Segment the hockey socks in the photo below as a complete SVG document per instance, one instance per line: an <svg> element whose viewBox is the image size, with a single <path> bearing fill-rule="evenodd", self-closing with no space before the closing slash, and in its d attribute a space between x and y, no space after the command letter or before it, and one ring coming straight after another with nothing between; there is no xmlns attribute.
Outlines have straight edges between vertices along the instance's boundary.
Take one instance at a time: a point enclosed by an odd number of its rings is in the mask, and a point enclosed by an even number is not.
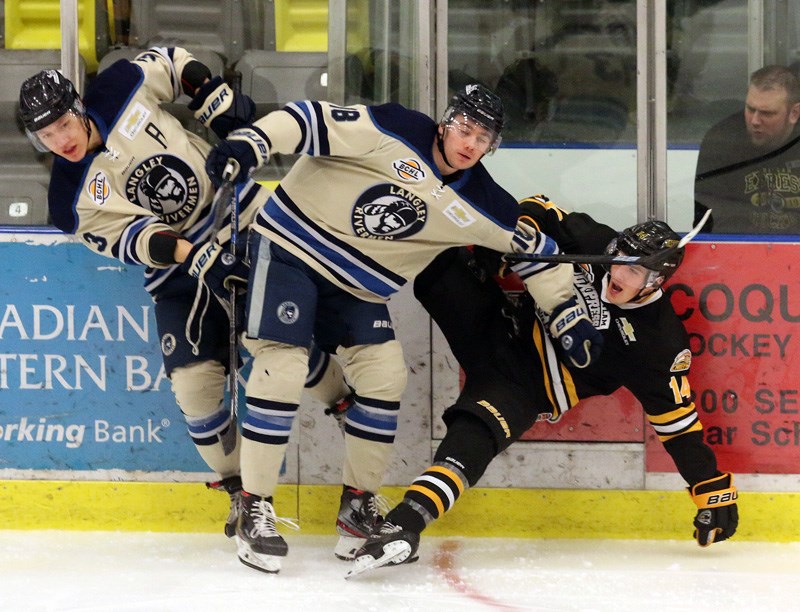
<svg viewBox="0 0 800 612"><path fill-rule="evenodd" d="M449 462L437 462L416 478L406 492L403 501L387 515L386 520L416 533L420 533L431 523L449 510L469 485L460 469Z"/></svg>

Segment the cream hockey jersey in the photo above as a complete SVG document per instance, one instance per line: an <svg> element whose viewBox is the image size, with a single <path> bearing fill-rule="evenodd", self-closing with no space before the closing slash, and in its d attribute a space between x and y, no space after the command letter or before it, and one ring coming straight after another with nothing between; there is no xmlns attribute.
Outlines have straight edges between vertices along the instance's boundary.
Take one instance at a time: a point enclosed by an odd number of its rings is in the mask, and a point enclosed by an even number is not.
<svg viewBox="0 0 800 612"><path fill-rule="evenodd" d="M384 302L408 280L417 275L438 253L451 246L476 244L501 252L511 252L519 210L516 200L496 183L480 163L447 182L438 171L432 154L438 124L427 116L396 104L342 107L319 101L294 102L258 120L254 126L266 135L271 152L303 154L260 211L252 227L311 266L335 284L363 300ZM544 308L551 309L572 296L570 267L545 264L531 279L529 289ZM533 250L545 248L544 241L535 237Z"/></svg>
<svg viewBox="0 0 800 612"><path fill-rule="evenodd" d="M193 243L207 239L211 233L214 215L211 206L214 188L205 171L205 159L211 147L206 141L184 129L174 117L160 107L159 103L174 101L181 93L180 75L193 56L181 48L153 48L131 60L120 60L99 74L89 86L83 98L87 113L101 133L105 146L75 163L56 156L53 163L48 199L51 218L55 226L68 234L76 234L83 243L98 254L118 259L124 263L146 265L145 286L152 293L178 266L163 267L153 260L149 251L149 238L157 231L174 230ZM255 203L256 185L249 181L239 197L240 226L244 227L264 200ZM226 242L230 237L229 218L228 213L218 239Z"/></svg>

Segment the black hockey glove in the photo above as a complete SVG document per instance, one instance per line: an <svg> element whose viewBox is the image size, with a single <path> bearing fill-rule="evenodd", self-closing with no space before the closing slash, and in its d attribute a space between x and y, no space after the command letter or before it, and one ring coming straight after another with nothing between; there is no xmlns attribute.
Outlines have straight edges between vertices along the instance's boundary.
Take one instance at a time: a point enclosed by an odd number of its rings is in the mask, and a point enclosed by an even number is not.
<svg viewBox="0 0 800 612"><path fill-rule="evenodd" d="M706 547L715 542L719 542L729 538L735 534L738 524L737 490L733 484L733 474L726 472L705 481L696 484L689 489L692 499L699 509L694 519L694 537L700 546Z"/></svg>
<svg viewBox="0 0 800 612"><path fill-rule="evenodd" d="M228 300L232 289L240 290L246 288L249 274L249 268L245 263L232 254L224 250L222 246L215 242L205 242L194 245L186 259L181 265L181 269L192 277L196 278L220 299L224 301Z"/></svg>
<svg viewBox="0 0 800 612"><path fill-rule="evenodd" d="M234 159L239 165L239 171L232 177L235 183L244 183L253 171L269 162L270 153L267 136L258 128L251 127L236 130L230 133L226 139L219 143L210 151L206 163L206 170L213 184L218 187L223 183L223 173L229 159Z"/></svg>
<svg viewBox="0 0 800 612"><path fill-rule="evenodd" d="M584 368L588 366L592 360L597 358L602 350L603 336L595 329L587 315L585 308L577 304L577 300L573 297L556 307L552 312L549 325L549 330L552 337L559 342L564 354L575 367Z"/></svg>
<svg viewBox="0 0 800 612"><path fill-rule="evenodd" d="M212 129L220 139L226 138L231 131L247 126L255 119L255 104L249 96L239 93L235 93L219 75L208 81L199 88L187 107L194 112L194 116L204 127Z"/></svg>

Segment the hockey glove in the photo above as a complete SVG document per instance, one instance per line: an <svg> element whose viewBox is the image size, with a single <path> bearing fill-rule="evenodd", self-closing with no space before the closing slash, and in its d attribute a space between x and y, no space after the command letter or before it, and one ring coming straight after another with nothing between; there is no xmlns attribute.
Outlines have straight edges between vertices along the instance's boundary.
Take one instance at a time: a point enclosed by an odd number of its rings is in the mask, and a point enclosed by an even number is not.
<svg viewBox="0 0 800 612"><path fill-rule="evenodd" d="M239 166L239 171L234 175L233 180L237 184L246 182L252 172L268 162L270 155L268 138L260 129L253 127L234 130L227 138L219 143L210 151L206 163L206 171L215 187L219 187L223 181L223 173L229 159L235 159Z"/></svg>
<svg viewBox="0 0 800 612"><path fill-rule="evenodd" d="M220 139L226 138L231 131L247 126L255 119L255 104L249 96L239 93L235 93L220 76L216 76L205 83L200 87L188 105L189 110L194 111L194 116L204 127L212 129Z"/></svg>
<svg viewBox="0 0 800 612"><path fill-rule="evenodd" d="M599 356L602 349L603 341L602 335L595 329L587 315L584 307L577 304L576 298L572 297L555 308L552 313L549 325L549 330L552 337L559 342L564 354L575 367L584 368L590 365L591 361Z"/></svg>
<svg viewBox="0 0 800 612"><path fill-rule="evenodd" d="M696 484L689 489L692 499L699 509L694 520L694 537L700 546L707 547L713 543L722 541L733 536L738 525L738 508L736 502L739 493L733 484L733 474L726 472L705 481Z"/></svg>
<svg viewBox="0 0 800 612"><path fill-rule="evenodd" d="M224 250L222 246L215 242L204 242L193 246L186 259L181 265L182 270L202 283L221 300L226 301L230 298L230 290L235 289L244 289L247 285L249 273L249 268L245 263L232 254Z"/></svg>

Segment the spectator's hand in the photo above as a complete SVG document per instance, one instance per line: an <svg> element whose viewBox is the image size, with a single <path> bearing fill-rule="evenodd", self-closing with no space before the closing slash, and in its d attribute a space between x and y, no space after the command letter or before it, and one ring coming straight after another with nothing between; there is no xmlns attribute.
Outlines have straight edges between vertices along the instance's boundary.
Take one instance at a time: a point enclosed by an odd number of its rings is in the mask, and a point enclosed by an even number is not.
<svg viewBox="0 0 800 612"><path fill-rule="evenodd" d="M577 304L576 298L572 297L555 308L552 313L549 325L549 330L552 337L559 342L564 353L569 360L575 367L584 368L590 365L591 361L597 358L602 350L603 338L599 331L595 329L587 315L585 308Z"/></svg>
<svg viewBox="0 0 800 612"><path fill-rule="evenodd" d="M227 139L220 142L210 151L206 163L206 171L215 187L219 187L223 181L223 173L229 159L233 159L239 164L239 171L233 177L234 182L238 184L246 182L252 172L269 161L270 154L266 136L261 130L253 127L238 129L230 133Z"/></svg>
<svg viewBox="0 0 800 612"><path fill-rule="evenodd" d="M204 242L193 246L186 259L181 265L181 269L188 274L207 286L220 300L227 301L230 297L230 291L243 289L247 286L249 274L249 267L236 256L224 250L222 246L215 242Z"/></svg>
<svg viewBox="0 0 800 612"><path fill-rule="evenodd" d="M194 116L204 127L212 129L220 139L226 138L231 131L247 126L255 119L255 104L249 96L241 93L235 93L223 80L219 75L208 81L199 88L187 107L194 112Z"/></svg>
<svg viewBox="0 0 800 612"><path fill-rule="evenodd" d="M733 484L733 474L726 472L705 481L695 484L689 491L693 501L698 506L698 511L694 519L694 537L700 546L706 547L715 542L720 542L733 536L738 526L738 508L736 502L739 493Z"/></svg>

